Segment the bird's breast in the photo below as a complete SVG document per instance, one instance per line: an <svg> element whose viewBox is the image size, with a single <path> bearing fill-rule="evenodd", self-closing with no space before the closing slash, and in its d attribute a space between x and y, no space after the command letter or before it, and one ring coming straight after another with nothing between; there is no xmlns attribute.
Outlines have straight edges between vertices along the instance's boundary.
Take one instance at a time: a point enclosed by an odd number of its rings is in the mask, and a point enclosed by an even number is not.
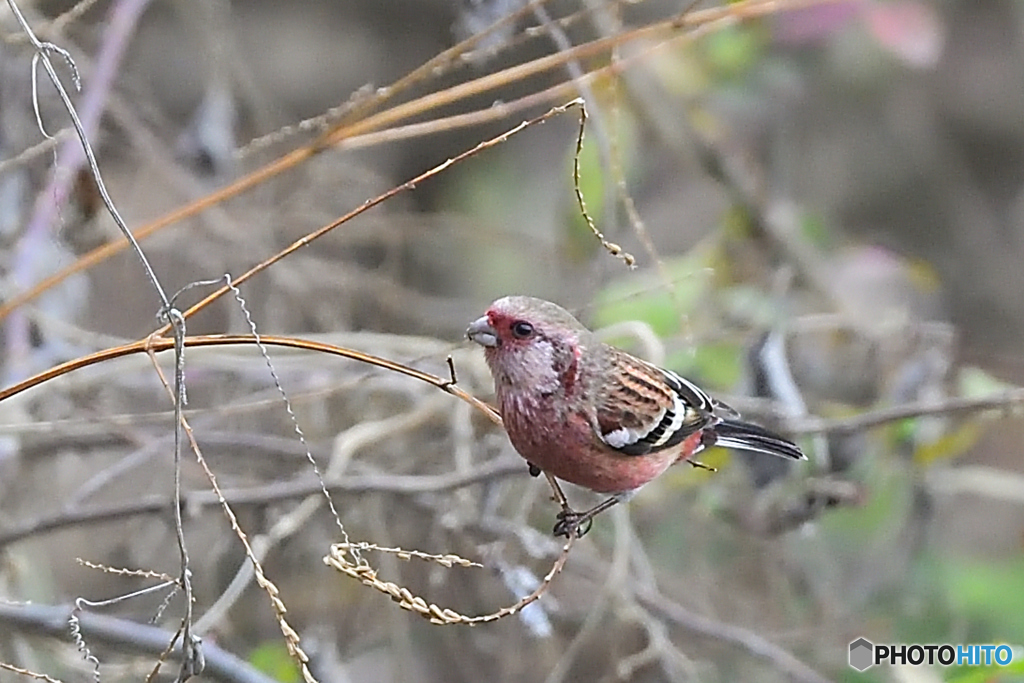
<svg viewBox="0 0 1024 683"><path fill-rule="evenodd" d="M597 437L591 421L585 413L565 408L559 401L533 394L525 395L511 392L498 398L506 430L513 445L519 454L534 465L558 478L601 493L621 493L637 489L661 474L680 457L681 448L677 447L640 456L623 455L610 448Z"/></svg>

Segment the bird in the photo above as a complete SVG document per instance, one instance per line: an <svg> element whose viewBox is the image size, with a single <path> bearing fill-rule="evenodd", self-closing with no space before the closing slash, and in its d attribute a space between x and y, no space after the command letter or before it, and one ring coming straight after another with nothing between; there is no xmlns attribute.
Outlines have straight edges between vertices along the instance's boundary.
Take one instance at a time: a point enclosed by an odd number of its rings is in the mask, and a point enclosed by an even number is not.
<svg viewBox="0 0 1024 683"><path fill-rule="evenodd" d="M543 299L514 295L497 299L466 331L467 338L483 347L485 359L493 378L498 408L512 446L526 461L532 476L542 472L609 497L589 510L576 512L564 503L553 531L556 536L582 536L591 528L594 516L633 497L639 489L681 460L700 466L692 457L714 445L797 461L807 459L798 445L763 427L740 419L738 412L673 371L662 368L602 342L563 307Z"/></svg>

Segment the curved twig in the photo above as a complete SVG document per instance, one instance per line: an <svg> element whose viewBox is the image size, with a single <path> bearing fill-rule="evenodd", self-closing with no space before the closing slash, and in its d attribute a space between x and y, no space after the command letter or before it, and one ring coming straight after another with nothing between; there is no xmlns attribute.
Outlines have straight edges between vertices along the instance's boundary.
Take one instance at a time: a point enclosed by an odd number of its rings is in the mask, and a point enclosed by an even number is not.
<svg viewBox="0 0 1024 683"><path fill-rule="evenodd" d="M322 342L289 337L261 336L260 341L265 345L316 351L347 358L399 373L430 384L447 393L463 400L482 412L496 424L501 424L500 415L489 405L466 392L451 382L450 378L444 378L375 355ZM55 378L83 368L122 357L150 351L157 352L173 350L175 341L161 336L147 339L100 351L56 366L0 391L0 402ZM187 347L206 347L256 344L256 338L251 335L202 335L186 337L183 344Z"/></svg>

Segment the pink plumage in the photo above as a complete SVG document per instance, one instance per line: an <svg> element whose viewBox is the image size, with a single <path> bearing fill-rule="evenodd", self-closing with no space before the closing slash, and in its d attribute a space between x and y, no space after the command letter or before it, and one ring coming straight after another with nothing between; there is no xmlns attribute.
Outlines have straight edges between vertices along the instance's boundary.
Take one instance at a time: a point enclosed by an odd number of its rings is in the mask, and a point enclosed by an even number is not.
<svg viewBox="0 0 1024 683"><path fill-rule="evenodd" d="M469 325L467 336L484 347L505 427L514 448L534 467L564 480L612 497L583 514L564 510L554 532L560 534L580 533L580 526L599 512L626 498L680 460L687 460L705 448L715 444L798 460L806 458L794 443L759 426L739 420L736 412L682 377L601 342L564 309L548 301L524 296L508 296L494 302L483 316Z"/></svg>

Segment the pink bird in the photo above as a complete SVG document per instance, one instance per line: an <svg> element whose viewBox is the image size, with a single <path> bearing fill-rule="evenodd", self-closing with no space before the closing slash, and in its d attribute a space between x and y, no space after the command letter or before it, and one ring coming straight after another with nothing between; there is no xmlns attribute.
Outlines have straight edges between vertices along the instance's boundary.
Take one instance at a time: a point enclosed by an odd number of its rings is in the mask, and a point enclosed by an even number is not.
<svg viewBox="0 0 1024 683"><path fill-rule="evenodd" d="M486 360L493 377L499 407L511 444L527 462L534 477L542 472L611 497L589 510L580 513L567 508L559 514L554 534L583 536L596 514L632 497L638 489L681 460L696 464L691 458L705 448L716 445L797 460L807 459L796 444L764 428L738 419L738 413L681 376L601 342L566 310L549 301L523 296L509 296L497 300L467 330L468 338L484 347Z"/></svg>

